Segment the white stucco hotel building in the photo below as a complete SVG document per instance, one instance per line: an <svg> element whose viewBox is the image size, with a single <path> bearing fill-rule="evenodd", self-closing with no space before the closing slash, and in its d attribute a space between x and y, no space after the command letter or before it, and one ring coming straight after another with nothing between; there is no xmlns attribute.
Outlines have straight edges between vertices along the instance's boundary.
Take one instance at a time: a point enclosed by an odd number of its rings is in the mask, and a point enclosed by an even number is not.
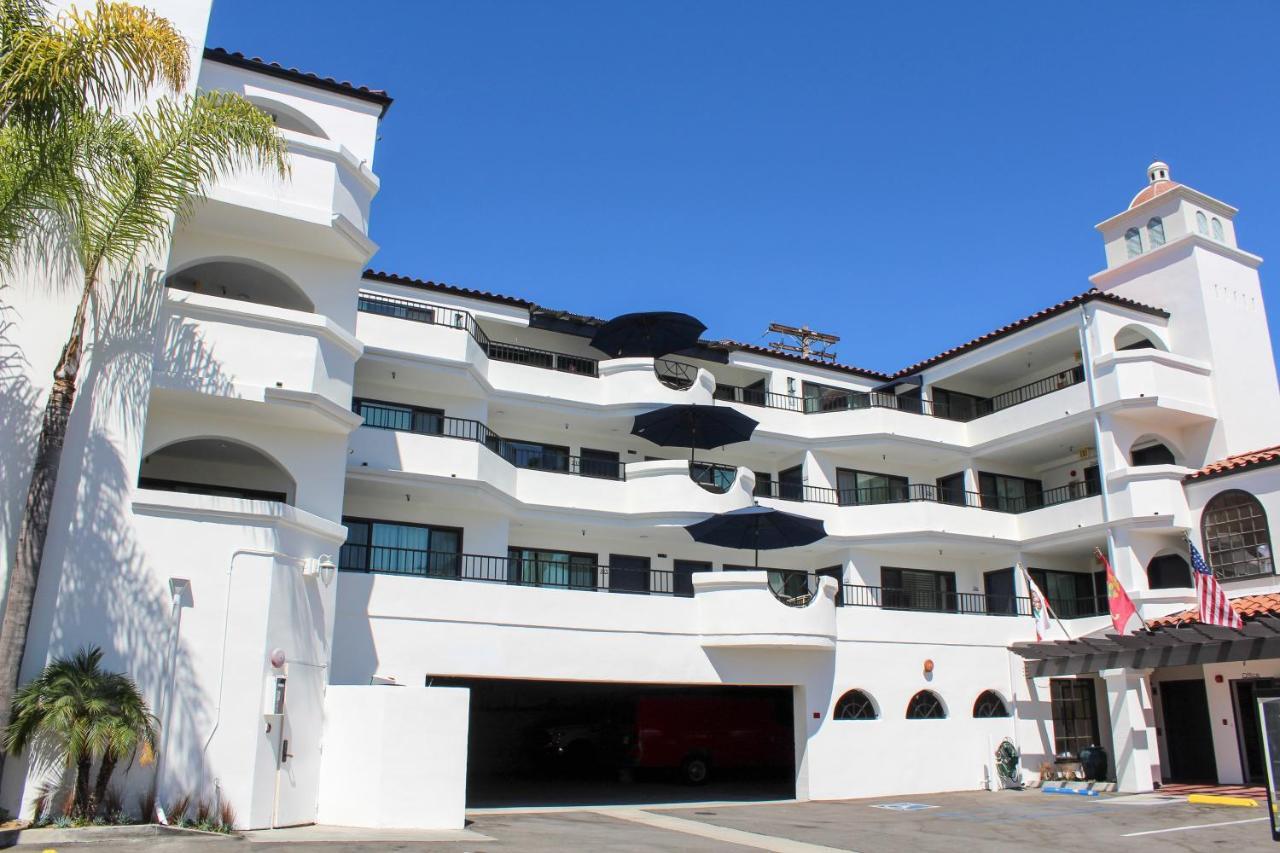
<svg viewBox="0 0 1280 853"><path fill-rule="evenodd" d="M818 799L974 789L994 784L992 751L1007 736L1019 747L1026 780L1097 743L1120 790L1143 791L1168 779L1244 782L1261 772L1251 693L1280 675L1270 614L1280 611L1268 525L1280 515L1280 403L1256 257L1238 244L1234 207L1171 179L1163 162L1101 197L1103 269L1057 271L1062 302L1015 322L991 299L992 332L893 373L817 361L721 340L667 358L603 358L588 345L599 320L537 303L537 290L507 296L366 269L377 248L367 232L379 181L374 156L386 94L221 51L197 52L199 87L240 92L274 115L289 144L289 180L246 174L219 184L174 233L155 300L139 300L135 324L100 309L86 381L73 418L23 671L30 678L51 658L92 642L140 682L165 726L158 766L131 768L130 787L144 789L157 773L161 803L184 791L231 801L244 827L313 823L460 827L469 781L517 774L521 741L540 725L595 725L584 716L647 694L686 695L730 687L782 699L795 750L782 795ZM7 291L2 550L9 566L43 393L69 314L66 300L22 283ZM751 554L694 543L684 526L753 503L823 520L828 537L811 546L762 553L757 571ZM697 455L632 436L636 415L682 402L731 407L759 421L751 440ZM1249 617L1244 635L1196 628L1184 540L1188 531ZM1155 633L1113 642L1094 549L1104 551ZM1036 640L1018 564L1028 567L1061 618L1043 644ZM27 808L51 769L7 762L4 804ZM529 804L560 796L549 780L515 798ZM203 43L204 20L187 22L194 45Z"/></svg>

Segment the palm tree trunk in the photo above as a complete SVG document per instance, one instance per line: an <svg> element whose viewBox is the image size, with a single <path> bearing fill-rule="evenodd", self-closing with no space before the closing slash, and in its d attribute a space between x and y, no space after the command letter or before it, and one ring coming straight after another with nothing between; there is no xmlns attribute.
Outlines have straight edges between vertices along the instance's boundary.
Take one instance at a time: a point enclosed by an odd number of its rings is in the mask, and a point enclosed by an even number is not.
<svg viewBox="0 0 1280 853"><path fill-rule="evenodd" d="M45 408L12 569L9 576L0 635L0 714L8 709L12 696L18 685L41 563L45 547L58 472L69 419L77 388L76 381L81 363L84 329L88 304L93 291L94 277L87 277L72 325L71 335L63 349Z"/></svg>
<svg viewBox="0 0 1280 853"><path fill-rule="evenodd" d="M76 764L76 775L73 800L73 816L89 816L89 779L91 772L91 757L86 756L79 759Z"/></svg>
<svg viewBox="0 0 1280 853"><path fill-rule="evenodd" d="M102 758L96 779L91 804L91 816L97 816L104 801L108 785L117 763L117 758L108 751Z"/></svg>

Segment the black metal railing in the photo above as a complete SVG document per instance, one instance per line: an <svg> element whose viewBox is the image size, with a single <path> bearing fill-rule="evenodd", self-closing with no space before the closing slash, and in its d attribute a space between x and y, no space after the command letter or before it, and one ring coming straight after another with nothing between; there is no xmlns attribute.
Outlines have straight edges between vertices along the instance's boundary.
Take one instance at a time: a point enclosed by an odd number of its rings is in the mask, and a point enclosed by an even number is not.
<svg viewBox="0 0 1280 853"><path fill-rule="evenodd" d="M888 587L842 584L840 601L843 606L858 606L927 612L971 614L976 615L1031 616L1030 597L999 596L976 593L963 593L923 590L911 590Z"/></svg>
<svg viewBox="0 0 1280 853"><path fill-rule="evenodd" d="M654 372L660 382L667 387L681 391L690 389L696 380L697 368L693 365L667 358L654 358Z"/></svg>
<svg viewBox="0 0 1280 853"><path fill-rule="evenodd" d="M768 481L757 483L754 495L782 500L843 506L853 506L916 502L929 502L984 509L1016 514L1097 495L1099 491L1095 485L1085 482L1076 482L1042 492L1013 497L967 491L924 483L899 484L853 489L844 489Z"/></svg>
<svg viewBox="0 0 1280 853"><path fill-rule="evenodd" d="M598 360L590 358L503 342L490 341L486 348L487 355L494 360L520 364L545 369L593 377L598 377Z"/></svg>
<svg viewBox="0 0 1280 853"><path fill-rule="evenodd" d="M370 574L384 574L452 580L474 581L555 589L685 597L692 597L692 589L677 589L673 571L559 561L537 560L359 544L344 544L340 553L339 567L343 571Z"/></svg>
<svg viewBox="0 0 1280 853"><path fill-rule="evenodd" d="M737 476L738 467L706 462L690 461L689 466L689 474L691 479L708 491L718 494L724 494L730 489Z"/></svg>
<svg viewBox="0 0 1280 853"><path fill-rule="evenodd" d="M625 464L619 461L569 455L503 438L479 421L452 417L427 410L416 410L359 399L353 409L365 417L365 426L478 442L517 467L612 480L626 480Z"/></svg>
<svg viewBox="0 0 1280 853"><path fill-rule="evenodd" d="M1085 378L1083 366L1077 366L1050 376L977 402L977 417L982 417L1083 382Z"/></svg>
<svg viewBox="0 0 1280 853"><path fill-rule="evenodd" d="M717 383L713 395L717 399L730 402L736 402L748 405L799 412L804 412L804 398L771 392L756 388L743 387Z"/></svg>

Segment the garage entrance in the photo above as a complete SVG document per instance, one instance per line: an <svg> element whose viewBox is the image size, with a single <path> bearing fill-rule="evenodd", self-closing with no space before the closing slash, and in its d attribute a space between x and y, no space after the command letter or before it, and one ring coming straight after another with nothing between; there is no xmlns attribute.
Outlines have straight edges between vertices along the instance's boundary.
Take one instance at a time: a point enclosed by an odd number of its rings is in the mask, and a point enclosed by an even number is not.
<svg viewBox="0 0 1280 853"><path fill-rule="evenodd" d="M471 688L468 755L467 804L469 808L790 799L794 797L794 726L791 688L615 684L484 679L433 678L430 683L439 686L463 686Z"/></svg>

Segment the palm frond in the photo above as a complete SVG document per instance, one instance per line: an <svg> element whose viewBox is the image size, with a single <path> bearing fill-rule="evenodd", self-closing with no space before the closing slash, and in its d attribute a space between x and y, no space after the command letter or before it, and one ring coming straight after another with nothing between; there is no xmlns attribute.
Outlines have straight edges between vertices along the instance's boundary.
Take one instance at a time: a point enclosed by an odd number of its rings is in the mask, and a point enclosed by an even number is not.
<svg viewBox="0 0 1280 853"><path fill-rule="evenodd" d="M89 189L95 199L79 207L78 244L86 279L93 279L104 262L127 266L141 250L166 238L174 217L184 215L196 200L202 199L210 184L234 170L247 167L287 175L286 145L270 116L237 94L222 92L205 92L178 100L164 99L131 117L134 133L133 146L115 167L96 174Z"/></svg>
<svg viewBox="0 0 1280 853"><path fill-rule="evenodd" d="M185 85L189 71L188 43L170 21L143 7L101 0L91 12L70 8L52 19L30 20L5 34L5 52L0 58L0 103L6 116L15 116L49 127L60 117L75 114L88 107L109 107L143 95L151 87L161 83L177 93ZM16 2L14 18L20 21L22 4Z"/></svg>

